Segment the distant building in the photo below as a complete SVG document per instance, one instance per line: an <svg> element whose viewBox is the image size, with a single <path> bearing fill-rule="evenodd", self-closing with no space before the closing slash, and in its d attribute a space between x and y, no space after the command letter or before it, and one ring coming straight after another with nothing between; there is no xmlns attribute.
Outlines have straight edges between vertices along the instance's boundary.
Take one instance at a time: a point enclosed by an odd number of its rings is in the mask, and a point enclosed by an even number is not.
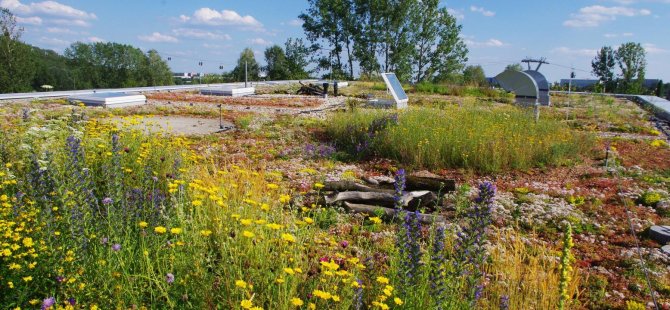
<svg viewBox="0 0 670 310"><path fill-rule="evenodd" d="M571 88L574 90L583 90L592 89L594 85L598 84L600 80L594 79L560 79L560 86L563 88L567 88L571 83ZM645 79L643 83L643 88L650 89L656 89L657 85L658 85L659 79Z"/></svg>

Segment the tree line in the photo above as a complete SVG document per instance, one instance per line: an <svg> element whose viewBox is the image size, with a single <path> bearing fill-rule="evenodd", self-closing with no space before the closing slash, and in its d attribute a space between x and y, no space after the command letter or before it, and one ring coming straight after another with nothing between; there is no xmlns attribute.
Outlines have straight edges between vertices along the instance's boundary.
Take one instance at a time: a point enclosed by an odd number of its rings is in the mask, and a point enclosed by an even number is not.
<svg viewBox="0 0 670 310"><path fill-rule="evenodd" d="M173 84L172 74L168 65L154 49L146 53L130 45L108 42L87 43L77 42L68 47L63 56L51 50L42 49L20 42L23 29L18 26L14 15L8 9L0 8L0 93L23 92L45 90L41 87L48 85L57 90L100 88L112 88L169 85Z"/></svg>
<svg viewBox="0 0 670 310"><path fill-rule="evenodd" d="M616 50L609 46L603 46L592 61L592 73L598 78L604 89L613 92L633 94L641 94L645 92L644 85L646 69L646 53L644 47L639 43L629 42L621 45ZM656 90L661 96L663 85L660 80ZM619 72L614 72L618 65Z"/></svg>
<svg viewBox="0 0 670 310"><path fill-rule="evenodd" d="M462 27L445 7L440 7L439 0L308 0L308 9L300 15L306 37L312 45L313 57L318 69L331 72L335 78L353 79L356 66L362 78L377 75L381 72L394 72L403 81L421 82L426 81L447 81L462 71L467 60L468 49L459 35Z"/></svg>

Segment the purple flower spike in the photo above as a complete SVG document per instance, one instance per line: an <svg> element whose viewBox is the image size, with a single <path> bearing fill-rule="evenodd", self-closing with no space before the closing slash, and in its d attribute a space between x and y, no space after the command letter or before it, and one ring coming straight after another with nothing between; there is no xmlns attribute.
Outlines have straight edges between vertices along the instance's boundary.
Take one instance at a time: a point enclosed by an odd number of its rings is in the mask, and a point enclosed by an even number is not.
<svg viewBox="0 0 670 310"><path fill-rule="evenodd" d="M112 244L112 249L113 251L117 251L121 250L121 245L119 244L114 244L113 246Z"/></svg>

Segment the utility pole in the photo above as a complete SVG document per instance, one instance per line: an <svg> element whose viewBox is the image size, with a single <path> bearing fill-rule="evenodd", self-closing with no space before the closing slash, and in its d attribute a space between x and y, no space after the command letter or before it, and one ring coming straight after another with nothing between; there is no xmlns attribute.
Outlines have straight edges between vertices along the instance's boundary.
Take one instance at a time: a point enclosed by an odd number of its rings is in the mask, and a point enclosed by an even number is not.
<svg viewBox="0 0 670 310"><path fill-rule="evenodd" d="M248 76L247 78L248 73L247 62L245 59L245 88L247 88L247 87Z"/></svg>

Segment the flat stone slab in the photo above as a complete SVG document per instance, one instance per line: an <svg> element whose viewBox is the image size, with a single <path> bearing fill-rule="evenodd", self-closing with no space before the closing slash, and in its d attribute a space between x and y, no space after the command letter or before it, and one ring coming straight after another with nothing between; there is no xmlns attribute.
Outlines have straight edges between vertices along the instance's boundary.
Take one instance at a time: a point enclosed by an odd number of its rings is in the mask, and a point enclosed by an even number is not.
<svg viewBox="0 0 670 310"><path fill-rule="evenodd" d="M125 125L144 130L147 132L157 132L161 131L173 134L190 135L203 135L212 134L229 130L235 128L232 123L225 121L222 122L223 130L220 126L219 119L214 119L174 116L132 116L130 117L117 117L112 119L112 122L116 123L120 126Z"/></svg>
<svg viewBox="0 0 670 310"><path fill-rule="evenodd" d="M658 242L662 244L666 244L670 242L670 226L652 226L650 229L649 234L650 238L651 238Z"/></svg>
<svg viewBox="0 0 670 310"><path fill-rule="evenodd" d="M662 247L661 246L661 251L667 255L670 255L670 245L666 245Z"/></svg>

